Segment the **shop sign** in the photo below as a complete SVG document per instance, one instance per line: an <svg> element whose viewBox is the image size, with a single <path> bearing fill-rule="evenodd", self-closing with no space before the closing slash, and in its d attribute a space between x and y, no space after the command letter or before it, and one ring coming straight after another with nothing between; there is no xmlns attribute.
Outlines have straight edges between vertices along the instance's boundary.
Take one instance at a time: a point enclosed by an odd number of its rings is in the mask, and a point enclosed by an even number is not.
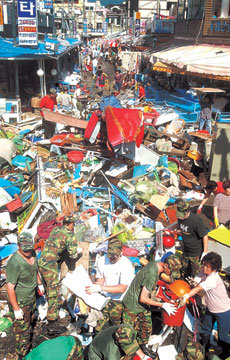
<svg viewBox="0 0 230 360"><path fill-rule="evenodd" d="M4 25L3 20L3 8L1 4L0 7L0 30L2 33L3 29L3 23Z"/></svg>
<svg viewBox="0 0 230 360"><path fill-rule="evenodd" d="M131 16L129 23L129 35L133 35L133 31L134 21L132 17Z"/></svg>
<svg viewBox="0 0 230 360"><path fill-rule="evenodd" d="M210 29L211 31L215 33L215 32L228 33L230 32L230 21L228 20L224 20L220 19L222 20L216 20L211 22Z"/></svg>
<svg viewBox="0 0 230 360"><path fill-rule="evenodd" d="M38 41L37 38L37 27L36 6L36 0L18 0L18 29L19 41L19 45L26 46L37 46Z"/></svg>
<svg viewBox="0 0 230 360"><path fill-rule="evenodd" d="M140 35L141 18L141 14L140 12L136 12L135 15L135 37L139 37Z"/></svg>
<svg viewBox="0 0 230 360"><path fill-rule="evenodd" d="M106 19L103 23L103 30L104 34L107 34L107 25L108 27Z"/></svg>
<svg viewBox="0 0 230 360"><path fill-rule="evenodd" d="M152 24L152 32L155 33L164 33L173 34L174 32L174 28L175 20L173 19L155 19Z"/></svg>
<svg viewBox="0 0 230 360"><path fill-rule="evenodd" d="M51 0L44 0L44 9L53 9L53 1Z"/></svg>
<svg viewBox="0 0 230 360"><path fill-rule="evenodd" d="M83 33L87 34L88 29L86 28L88 27L87 23L87 19L84 19L83 24Z"/></svg>

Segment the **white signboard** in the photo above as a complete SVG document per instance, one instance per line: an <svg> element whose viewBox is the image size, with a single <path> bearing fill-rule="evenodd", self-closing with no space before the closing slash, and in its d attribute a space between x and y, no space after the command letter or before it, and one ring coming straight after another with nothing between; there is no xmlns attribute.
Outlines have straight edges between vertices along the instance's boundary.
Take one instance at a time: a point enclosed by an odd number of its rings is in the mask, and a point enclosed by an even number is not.
<svg viewBox="0 0 230 360"><path fill-rule="evenodd" d="M37 26L36 5L36 0L18 0L18 27L19 41L19 45L26 46L37 46L38 41L37 38Z"/></svg>

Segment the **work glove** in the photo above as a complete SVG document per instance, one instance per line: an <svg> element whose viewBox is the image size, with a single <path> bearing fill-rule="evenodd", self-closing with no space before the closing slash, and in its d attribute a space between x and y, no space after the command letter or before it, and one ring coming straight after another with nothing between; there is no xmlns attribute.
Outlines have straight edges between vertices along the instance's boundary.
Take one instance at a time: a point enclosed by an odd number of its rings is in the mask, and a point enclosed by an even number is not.
<svg viewBox="0 0 230 360"><path fill-rule="evenodd" d="M140 359L143 360L154 360L147 355L143 355L145 356Z"/></svg>
<svg viewBox="0 0 230 360"><path fill-rule="evenodd" d="M81 247L78 247L77 250L76 254L71 256L70 258L73 259L79 258L77 257L81 254L82 254L83 251Z"/></svg>
<svg viewBox="0 0 230 360"><path fill-rule="evenodd" d="M208 252L203 252L201 256L200 260L200 262L203 258L207 253Z"/></svg>
<svg viewBox="0 0 230 360"><path fill-rule="evenodd" d="M191 277L187 277L186 280L189 284L190 286L195 287L198 285L198 282L196 281Z"/></svg>
<svg viewBox="0 0 230 360"><path fill-rule="evenodd" d="M164 303L162 307L162 309L166 311L169 316L172 315L174 315L176 313L177 309L173 304L168 303Z"/></svg>
<svg viewBox="0 0 230 360"><path fill-rule="evenodd" d="M18 310L14 310L14 315L16 320L22 320L24 316L23 310L21 308Z"/></svg>
<svg viewBox="0 0 230 360"><path fill-rule="evenodd" d="M101 285L97 284L93 284L90 286L86 286L85 290L88 295L89 293L89 295L93 293L96 293L101 291Z"/></svg>
<svg viewBox="0 0 230 360"><path fill-rule="evenodd" d="M43 296L45 291L44 288L45 287L41 284L39 284L38 287L38 294L39 296Z"/></svg>
<svg viewBox="0 0 230 360"><path fill-rule="evenodd" d="M197 210L197 214L200 214L202 211L202 206L199 206Z"/></svg>
<svg viewBox="0 0 230 360"><path fill-rule="evenodd" d="M179 307L184 307L182 306L186 305L187 301L189 298L189 294L188 293L184 295L178 299L179 305Z"/></svg>
<svg viewBox="0 0 230 360"><path fill-rule="evenodd" d="M214 220L215 227L218 228L219 226L219 221L217 217L215 217Z"/></svg>

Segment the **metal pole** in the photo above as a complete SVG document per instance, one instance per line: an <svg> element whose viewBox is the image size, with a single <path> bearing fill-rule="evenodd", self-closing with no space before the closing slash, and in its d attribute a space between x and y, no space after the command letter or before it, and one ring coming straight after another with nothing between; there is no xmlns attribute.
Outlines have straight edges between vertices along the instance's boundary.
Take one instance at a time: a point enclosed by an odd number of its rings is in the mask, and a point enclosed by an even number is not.
<svg viewBox="0 0 230 360"><path fill-rule="evenodd" d="M13 42L13 46L16 46L17 45L17 41L16 36L17 38L16 22L16 18L17 14L16 9L16 2L17 1L13 0L12 7L12 32Z"/></svg>
<svg viewBox="0 0 230 360"><path fill-rule="evenodd" d="M45 66L45 62L43 58L42 63L42 68L44 72L43 81L43 91L45 97L46 94L46 79Z"/></svg>
<svg viewBox="0 0 230 360"><path fill-rule="evenodd" d="M18 61L16 60L14 61L15 69L15 90L16 98L19 98L20 96L19 81L19 76L18 65Z"/></svg>
<svg viewBox="0 0 230 360"><path fill-rule="evenodd" d="M41 97L44 97L44 93L43 80L43 76L39 76L40 84ZM41 69L42 69L42 60L39 59L38 62L38 68Z"/></svg>

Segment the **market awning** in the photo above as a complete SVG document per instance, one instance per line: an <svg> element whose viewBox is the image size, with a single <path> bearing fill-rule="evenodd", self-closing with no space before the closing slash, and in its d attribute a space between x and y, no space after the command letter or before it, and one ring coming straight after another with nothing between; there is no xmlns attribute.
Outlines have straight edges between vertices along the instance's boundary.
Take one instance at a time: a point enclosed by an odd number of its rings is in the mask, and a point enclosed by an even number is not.
<svg viewBox="0 0 230 360"><path fill-rule="evenodd" d="M181 72L188 73L199 74L204 77L208 77L220 80L230 80L230 47L221 46L201 45L197 45L193 46L184 46L158 52L155 52L153 55L157 60L153 67L158 66L158 63L163 64L170 67L174 66L173 71L167 69L167 73L168 72L183 73ZM166 70L160 70L156 68L157 71L166 71ZM159 66L162 68L164 66Z"/></svg>
<svg viewBox="0 0 230 360"><path fill-rule="evenodd" d="M47 37L44 42L38 42L38 48L15 46L13 44L13 39L6 39L0 37L0 60L13 60L17 59L20 60L50 58L58 58L62 56L67 52L73 49L81 43L79 40L71 38L66 38L65 40L51 39ZM56 51L48 49L51 44L56 44Z"/></svg>
<svg viewBox="0 0 230 360"><path fill-rule="evenodd" d="M165 72L170 73L174 73L174 71L170 66L163 63L159 61L158 61L154 64L153 69L154 71Z"/></svg>

